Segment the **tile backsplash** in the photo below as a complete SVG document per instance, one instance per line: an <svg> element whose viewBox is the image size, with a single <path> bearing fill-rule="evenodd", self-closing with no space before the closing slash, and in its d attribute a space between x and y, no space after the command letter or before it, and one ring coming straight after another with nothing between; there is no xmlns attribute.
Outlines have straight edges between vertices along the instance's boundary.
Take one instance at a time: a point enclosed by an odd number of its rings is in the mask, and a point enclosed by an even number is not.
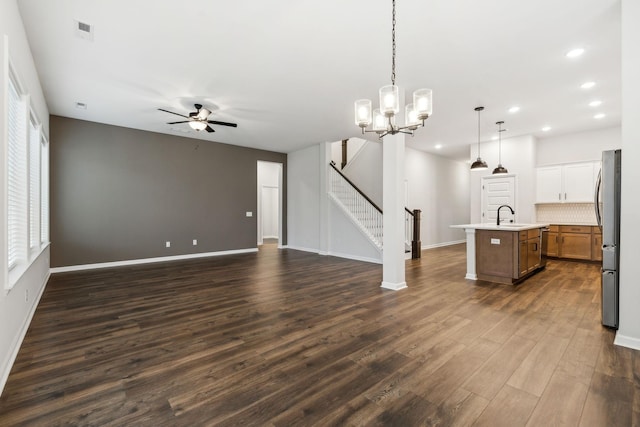
<svg viewBox="0 0 640 427"><path fill-rule="evenodd" d="M596 225L596 219L593 203L564 203L560 204L536 204L536 221L539 222L555 224L581 224Z"/></svg>

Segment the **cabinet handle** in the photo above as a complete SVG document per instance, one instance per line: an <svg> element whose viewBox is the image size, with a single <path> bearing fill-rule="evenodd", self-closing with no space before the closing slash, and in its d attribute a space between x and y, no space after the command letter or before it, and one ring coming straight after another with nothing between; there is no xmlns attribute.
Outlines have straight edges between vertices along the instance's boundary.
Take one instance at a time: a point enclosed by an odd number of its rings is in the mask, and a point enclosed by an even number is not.
<svg viewBox="0 0 640 427"><path fill-rule="evenodd" d="M565 201L567 198L567 194L565 191L564 197Z"/></svg>
<svg viewBox="0 0 640 427"><path fill-rule="evenodd" d="M561 200L561 193L558 193L558 200Z"/></svg>

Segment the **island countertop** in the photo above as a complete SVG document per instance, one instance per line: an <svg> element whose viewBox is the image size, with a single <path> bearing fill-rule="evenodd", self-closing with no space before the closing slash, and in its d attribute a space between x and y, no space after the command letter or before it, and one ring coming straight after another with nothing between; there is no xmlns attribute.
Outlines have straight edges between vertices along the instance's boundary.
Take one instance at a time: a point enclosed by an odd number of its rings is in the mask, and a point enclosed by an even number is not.
<svg viewBox="0 0 640 427"><path fill-rule="evenodd" d="M532 229L548 227L551 224L543 223L536 224L514 223L505 223L498 225L491 223L478 223L476 224L471 224L451 225L450 228L470 229L474 229L508 231L524 231Z"/></svg>

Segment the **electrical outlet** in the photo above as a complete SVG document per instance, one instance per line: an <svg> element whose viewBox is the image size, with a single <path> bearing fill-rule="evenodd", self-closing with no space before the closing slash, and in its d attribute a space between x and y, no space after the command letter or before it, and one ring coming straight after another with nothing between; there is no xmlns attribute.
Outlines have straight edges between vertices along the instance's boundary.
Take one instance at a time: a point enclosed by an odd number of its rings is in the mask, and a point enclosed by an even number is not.
<svg viewBox="0 0 640 427"><path fill-rule="evenodd" d="M253 216L253 212L249 211L246 212L246 217L251 217Z"/></svg>
<svg viewBox="0 0 640 427"><path fill-rule="evenodd" d="M193 239L193 245L196 246L197 244L197 239Z"/></svg>
<svg viewBox="0 0 640 427"><path fill-rule="evenodd" d="M165 247L168 248L171 246L171 242L170 241L166 241Z"/></svg>

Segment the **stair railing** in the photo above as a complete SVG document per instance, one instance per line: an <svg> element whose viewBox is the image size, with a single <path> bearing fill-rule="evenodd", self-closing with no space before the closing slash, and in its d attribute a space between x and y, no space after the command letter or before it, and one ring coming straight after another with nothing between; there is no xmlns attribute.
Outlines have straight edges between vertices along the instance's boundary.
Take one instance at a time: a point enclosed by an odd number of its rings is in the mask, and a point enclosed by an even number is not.
<svg viewBox="0 0 640 427"><path fill-rule="evenodd" d="M333 160L330 164L330 194L352 217L378 248L382 250L383 234L383 210L337 168ZM405 207L405 227L406 239L411 245L412 259L421 258L420 226L421 216L421 210L417 209L412 211Z"/></svg>
<svg viewBox="0 0 640 427"><path fill-rule="evenodd" d="M335 162L330 162L330 193L335 200L356 220L356 222L378 248L382 250L383 236L383 225L382 210L365 194L336 167Z"/></svg>

